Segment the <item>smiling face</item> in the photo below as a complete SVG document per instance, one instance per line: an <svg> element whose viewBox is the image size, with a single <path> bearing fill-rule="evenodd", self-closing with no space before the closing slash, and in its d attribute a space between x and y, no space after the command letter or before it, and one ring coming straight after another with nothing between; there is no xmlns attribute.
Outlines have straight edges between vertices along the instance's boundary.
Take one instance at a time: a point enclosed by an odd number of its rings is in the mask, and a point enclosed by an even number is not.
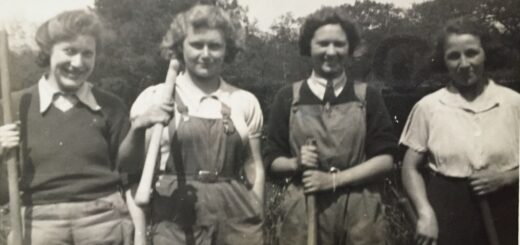
<svg viewBox="0 0 520 245"><path fill-rule="evenodd" d="M319 75L325 78L334 78L340 75L345 70L344 66L349 54L349 44L346 33L339 24L328 24L318 28L315 32L310 44L310 48L314 71Z"/></svg>
<svg viewBox="0 0 520 245"><path fill-rule="evenodd" d="M94 37L85 35L80 35L73 38L55 43L52 47L50 57L50 68L48 80L52 85L64 92L75 92L91 74L94 68L96 55L96 42Z"/></svg>
<svg viewBox="0 0 520 245"><path fill-rule="evenodd" d="M208 28L197 28L199 29L189 28L185 39L183 43L183 50L184 60L187 72L189 72L191 76L201 80L205 80L218 78L220 75L226 53L226 43L222 34L218 29Z"/></svg>
<svg viewBox="0 0 520 245"><path fill-rule="evenodd" d="M452 80L452 85L460 89L470 88L478 85L484 81L483 77L484 69L485 53L483 49L479 38L471 34L450 34L445 38L444 61L447 69Z"/></svg>

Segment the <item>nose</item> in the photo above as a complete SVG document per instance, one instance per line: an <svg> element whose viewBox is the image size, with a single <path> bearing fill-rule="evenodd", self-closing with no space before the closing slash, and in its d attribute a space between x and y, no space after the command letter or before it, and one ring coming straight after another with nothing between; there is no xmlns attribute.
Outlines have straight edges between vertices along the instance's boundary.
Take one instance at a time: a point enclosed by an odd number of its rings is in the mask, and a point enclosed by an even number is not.
<svg viewBox="0 0 520 245"><path fill-rule="evenodd" d="M462 55L460 58L459 67L457 68L461 69L465 69L469 68L471 64L469 60L466 56Z"/></svg>
<svg viewBox="0 0 520 245"><path fill-rule="evenodd" d="M201 52L202 57L206 58L209 57L209 47L206 45L205 45L202 50L202 54Z"/></svg>
<svg viewBox="0 0 520 245"><path fill-rule="evenodd" d="M326 49L326 54L331 56L336 55L336 50L334 46L334 44L329 44Z"/></svg>
<svg viewBox="0 0 520 245"><path fill-rule="evenodd" d="M82 66L84 61L83 60L83 56L81 54L77 54L73 56L70 63L72 65L70 66L76 67L80 67Z"/></svg>

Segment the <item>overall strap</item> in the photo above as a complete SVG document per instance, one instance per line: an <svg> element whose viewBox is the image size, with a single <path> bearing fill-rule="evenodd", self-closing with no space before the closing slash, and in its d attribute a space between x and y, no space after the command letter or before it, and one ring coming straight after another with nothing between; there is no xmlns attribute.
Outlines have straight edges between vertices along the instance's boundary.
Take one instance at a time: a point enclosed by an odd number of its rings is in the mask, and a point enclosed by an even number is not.
<svg viewBox="0 0 520 245"><path fill-rule="evenodd" d="M355 94L364 106L366 105L366 97L367 83L362 81L356 80L354 82L354 90Z"/></svg>
<svg viewBox="0 0 520 245"><path fill-rule="evenodd" d="M292 100L291 106L293 109L293 113L296 109L297 111L297 105L299 104L300 100L300 91L304 81L306 80L302 80L292 84L293 99Z"/></svg>
<svg viewBox="0 0 520 245"><path fill-rule="evenodd" d="M26 161L28 150L28 135L27 130L28 118L29 108L33 98L33 95L30 93L26 93L21 96L19 104L19 109L20 115L19 113L20 127L20 140L21 140L19 156L20 156L20 178L23 176L24 168Z"/></svg>
<svg viewBox="0 0 520 245"><path fill-rule="evenodd" d="M188 113L188 109L187 107L179 96L177 96L176 91L176 86L174 86L173 93L173 98L172 98L175 102L177 110L181 120L183 120L183 118L187 117ZM168 137L171 144L177 128L175 117L175 111L174 109L174 113L168 125ZM166 171L166 162L161 162L159 169L162 172ZM173 150L169 153L173 155Z"/></svg>

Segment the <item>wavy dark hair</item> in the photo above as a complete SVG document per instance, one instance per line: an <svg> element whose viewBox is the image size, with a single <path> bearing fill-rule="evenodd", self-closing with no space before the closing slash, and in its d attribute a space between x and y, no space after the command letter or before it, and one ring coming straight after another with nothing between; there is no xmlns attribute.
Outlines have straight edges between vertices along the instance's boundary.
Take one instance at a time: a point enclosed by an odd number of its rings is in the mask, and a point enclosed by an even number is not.
<svg viewBox="0 0 520 245"><path fill-rule="evenodd" d="M352 55L354 51L360 42L360 35L353 21L347 16L346 12L338 8L324 7L315 12L305 19L305 21L300 30L299 43L300 54L303 56L310 56L310 44L316 30L322 26L329 24L339 24L342 28L346 34L349 44L349 55Z"/></svg>
<svg viewBox="0 0 520 245"><path fill-rule="evenodd" d="M183 42L186 37L189 28L191 27L195 29L200 28L214 28L220 31L225 39L226 45L226 54L224 60L227 64L233 61L237 53L243 48L244 44L245 33L239 23L230 16L231 15L221 8L213 5L198 4L192 7L188 10L180 13L174 18L169 28L164 36L160 46L162 55L167 60L174 58L178 59L181 64L183 64Z"/></svg>
<svg viewBox="0 0 520 245"><path fill-rule="evenodd" d="M498 37L498 33L493 32L489 26L480 21L476 17L470 16L464 16L448 20L442 29L437 34L435 45L431 61L431 67L433 72L447 72L447 70L444 59L445 46L446 38L452 34L469 34L479 38L480 42L485 54L484 68L488 71L508 66L504 63L508 62L507 55L505 54L506 50L503 46Z"/></svg>
<svg viewBox="0 0 520 245"><path fill-rule="evenodd" d="M35 36L35 40L39 48L39 53L36 59L36 63L41 67L47 67L50 63L50 56L53 46L58 42L68 40L76 37L80 35L86 35L94 37L96 44L96 51L100 50L103 45L104 40L108 34L107 30L104 28L100 19L95 13L89 10L73 10L69 11L66 11L59 14L40 25Z"/></svg>

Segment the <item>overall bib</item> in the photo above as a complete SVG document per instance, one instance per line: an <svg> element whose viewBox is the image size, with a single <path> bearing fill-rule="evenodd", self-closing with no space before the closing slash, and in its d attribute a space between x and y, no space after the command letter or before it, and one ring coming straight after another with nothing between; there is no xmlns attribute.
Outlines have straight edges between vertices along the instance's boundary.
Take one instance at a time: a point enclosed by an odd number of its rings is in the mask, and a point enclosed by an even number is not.
<svg viewBox="0 0 520 245"><path fill-rule="evenodd" d="M152 234L153 244L195 244L199 245L222 244L263 244L261 206L260 199L250 190L243 174L243 165L246 157L244 153L248 151L230 118L231 112L230 107L221 102L221 109L222 118L212 119L189 116L187 107L177 98L177 109L176 116L180 116L180 123L176 126L175 120L171 120L169 127L171 147L171 155L165 166L161 166L160 174L156 183L152 207Z"/></svg>
<svg viewBox="0 0 520 245"><path fill-rule="evenodd" d="M333 105L328 104L303 105L299 103L300 91L302 82L293 84L293 101L291 109L289 133L292 155L299 156L301 147L309 139L315 139L317 143L320 170L327 172L333 167L343 171L366 160L364 152L366 130L366 112L364 103L366 90L366 85L362 83L356 83L354 87L359 101L354 101ZM333 190L315 193L318 225L318 244L322 245L355 244L384 244L384 225L381 198L376 184L371 185L340 187L334 193ZM293 178L286 188L282 205L282 215L279 227L280 245L306 244L307 238L307 217L304 191L301 179L301 173Z"/></svg>

